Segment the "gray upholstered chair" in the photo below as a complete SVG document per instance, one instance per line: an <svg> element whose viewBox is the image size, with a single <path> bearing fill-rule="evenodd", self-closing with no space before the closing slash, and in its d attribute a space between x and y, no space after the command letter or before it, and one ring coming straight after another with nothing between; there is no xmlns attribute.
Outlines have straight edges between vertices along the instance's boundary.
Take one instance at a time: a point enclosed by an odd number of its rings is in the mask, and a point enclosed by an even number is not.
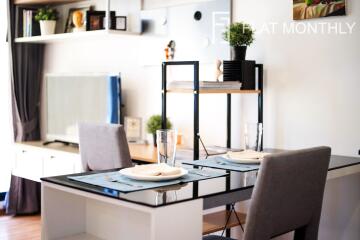
<svg viewBox="0 0 360 240"><path fill-rule="evenodd" d="M322 205L323 196L330 157L331 149L327 147L318 147L316 148L286 152L267 156L263 161L259 172L257 181L252 195L251 204L247 216L243 240L266 240L295 230L294 240L314 240L318 238L318 231ZM215 236L207 236L202 239L210 240L227 239Z"/></svg>
<svg viewBox="0 0 360 240"><path fill-rule="evenodd" d="M122 125L108 124L99 124L81 123L79 126L79 145L82 164L85 171L100 170L128 167L132 166L132 163L129 148L124 130Z"/></svg>

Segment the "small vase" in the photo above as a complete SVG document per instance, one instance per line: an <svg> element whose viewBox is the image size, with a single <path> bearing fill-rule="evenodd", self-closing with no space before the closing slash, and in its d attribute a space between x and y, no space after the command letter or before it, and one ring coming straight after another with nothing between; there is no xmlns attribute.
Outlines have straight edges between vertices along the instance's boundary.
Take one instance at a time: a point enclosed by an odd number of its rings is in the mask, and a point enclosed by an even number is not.
<svg viewBox="0 0 360 240"><path fill-rule="evenodd" d="M234 46L236 47L231 47L232 55L232 60L241 61L245 60L246 58L246 56L247 46Z"/></svg>
<svg viewBox="0 0 360 240"><path fill-rule="evenodd" d="M40 23L41 34L42 36L46 35L50 35L55 33L56 23L56 21L54 20L41 20Z"/></svg>
<svg viewBox="0 0 360 240"><path fill-rule="evenodd" d="M157 147L157 134L155 134L157 133L153 134L153 143L154 147Z"/></svg>

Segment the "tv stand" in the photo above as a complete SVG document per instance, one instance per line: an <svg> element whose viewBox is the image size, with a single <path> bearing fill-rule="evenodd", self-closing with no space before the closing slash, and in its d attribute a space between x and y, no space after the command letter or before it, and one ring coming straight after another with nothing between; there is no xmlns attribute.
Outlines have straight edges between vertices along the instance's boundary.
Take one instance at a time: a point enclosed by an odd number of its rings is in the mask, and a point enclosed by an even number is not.
<svg viewBox="0 0 360 240"><path fill-rule="evenodd" d="M76 143L73 143L60 140L55 140L51 141L47 141L42 143L43 146L45 146L56 143L60 143L66 146L71 146L76 147L80 146Z"/></svg>

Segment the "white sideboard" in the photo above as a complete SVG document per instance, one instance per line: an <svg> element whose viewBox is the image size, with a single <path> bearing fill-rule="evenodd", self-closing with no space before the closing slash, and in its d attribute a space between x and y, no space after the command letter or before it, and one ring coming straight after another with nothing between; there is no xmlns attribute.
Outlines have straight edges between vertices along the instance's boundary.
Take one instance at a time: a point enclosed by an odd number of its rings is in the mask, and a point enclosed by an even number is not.
<svg viewBox="0 0 360 240"><path fill-rule="evenodd" d="M82 172L82 168L80 156L76 147L66 146L56 143L47 146L43 146L42 142L28 142L24 143L14 143L15 152L15 156L12 169L12 174L16 176L40 182L40 178L52 176L69 174Z"/></svg>
<svg viewBox="0 0 360 240"><path fill-rule="evenodd" d="M30 141L28 142L14 143L15 155L12 170L13 175L35 181L40 182L40 178L45 177L63 175L82 172L83 171L78 147L72 146L71 145L67 146L61 143L52 143L48 145L44 145L42 141ZM140 144L129 144L129 148L132 159L138 162L147 163L157 163L157 150L152 145Z"/></svg>

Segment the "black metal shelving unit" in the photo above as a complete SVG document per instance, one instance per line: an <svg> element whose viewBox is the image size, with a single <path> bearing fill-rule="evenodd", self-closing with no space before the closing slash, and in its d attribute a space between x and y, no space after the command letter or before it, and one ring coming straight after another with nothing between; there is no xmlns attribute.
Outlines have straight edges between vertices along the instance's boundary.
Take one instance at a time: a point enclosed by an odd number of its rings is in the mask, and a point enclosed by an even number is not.
<svg viewBox="0 0 360 240"><path fill-rule="evenodd" d="M193 66L193 90L188 90L180 89L177 91L171 88L170 92L187 93L193 94L194 113L193 139L193 159L198 161L200 152L199 145L200 140L199 125L199 100L200 94L227 94L227 131L226 147L231 149L231 101L232 103L231 94L258 94L258 122L263 124L263 64L256 64L255 67L257 71L257 90L216 90L200 90L199 69L199 61L172 61L170 62L162 62L162 128L166 129L167 107L167 94L169 90L167 88L167 66ZM197 197L199 188L197 181L193 185L193 195ZM228 190L231 188L230 183L230 171L226 170L229 174L226 178L226 189ZM225 227L226 236L230 238L230 229ZM226 205L226 210L229 211L234 207L230 204ZM261 151L263 148L263 141L261 141Z"/></svg>
<svg viewBox="0 0 360 240"><path fill-rule="evenodd" d="M162 128L165 129L166 128L167 108L167 95L169 91L167 88L167 66L183 66L187 65L193 67L194 74L193 75L194 85L192 90L186 90L180 89L177 91L174 89L170 90L170 92L187 93L193 94L194 115L193 124L193 159L198 161L200 152L199 145L200 138L199 127L199 102L200 94L227 94L227 134L226 147L231 149L231 106L232 100L231 98L232 94L258 94L258 122L263 124L263 64L256 64L255 66L257 74L257 90L224 90L220 89L210 90L201 90L199 84L199 61L171 61L169 62L163 62L162 65ZM261 150L263 147L263 140L261 144Z"/></svg>

